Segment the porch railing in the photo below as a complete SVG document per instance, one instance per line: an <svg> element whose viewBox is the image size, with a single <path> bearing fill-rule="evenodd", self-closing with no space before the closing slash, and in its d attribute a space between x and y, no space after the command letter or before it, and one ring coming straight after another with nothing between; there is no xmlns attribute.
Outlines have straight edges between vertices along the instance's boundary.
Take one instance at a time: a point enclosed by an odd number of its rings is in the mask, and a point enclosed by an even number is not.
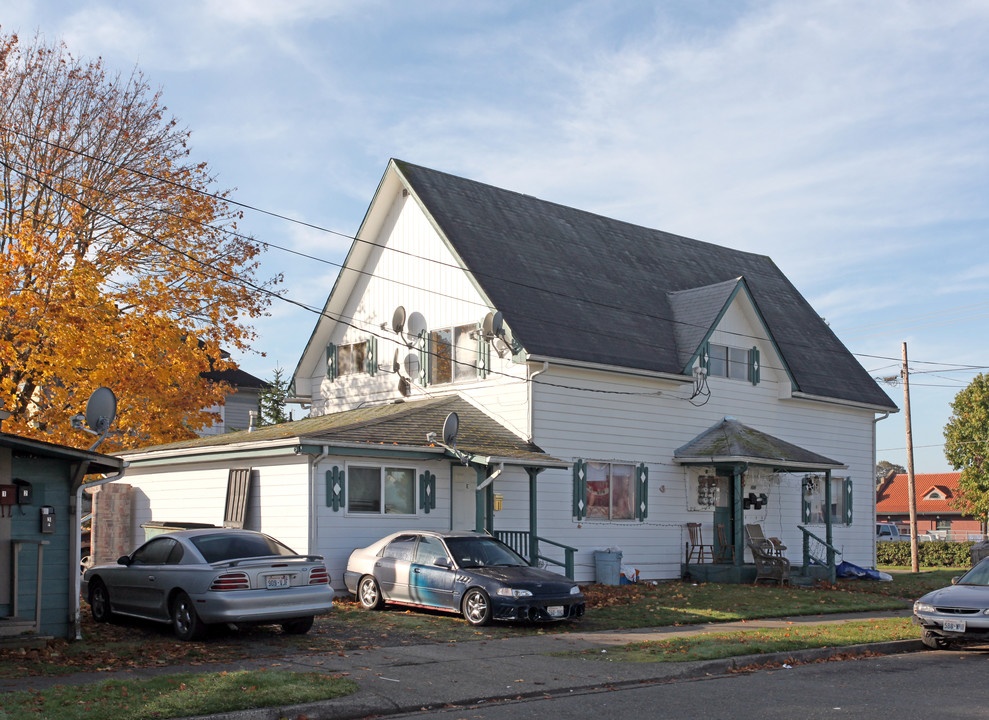
<svg viewBox="0 0 989 720"><path fill-rule="evenodd" d="M493 535L517 552L532 565L538 564L538 561L564 568L565 575L570 579L574 580L574 555L578 549L538 536L532 536L529 531L515 530L496 530ZM546 544L563 550L563 561L541 554L541 547ZM535 553L530 552L535 549Z"/></svg>
<svg viewBox="0 0 989 720"><path fill-rule="evenodd" d="M803 535L802 549L803 553L803 574L808 576L810 565L815 564L822 566L827 569L829 582L833 584L836 580L836 555L842 555L840 551L802 526L798 526Z"/></svg>

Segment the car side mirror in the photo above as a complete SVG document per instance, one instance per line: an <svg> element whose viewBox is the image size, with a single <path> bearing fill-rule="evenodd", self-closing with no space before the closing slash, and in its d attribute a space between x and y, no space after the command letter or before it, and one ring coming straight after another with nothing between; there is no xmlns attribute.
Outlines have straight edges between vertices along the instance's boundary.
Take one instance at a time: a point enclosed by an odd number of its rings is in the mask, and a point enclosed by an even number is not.
<svg viewBox="0 0 989 720"><path fill-rule="evenodd" d="M130 565L132 561L130 556L126 555L117 558L117 564L126 566Z"/></svg>
<svg viewBox="0 0 989 720"><path fill-rule="evenodd" d="M958 583L961 578L961 576L955 576L951 578L951 584L953 585Z"/></svg>
<svg viewBox="0 0 989 720"><path fill-rule="evenodd" d="M446 557L441 557L434 560L434 566L448 569L452 568L452 563L450 559Z"/></svg>

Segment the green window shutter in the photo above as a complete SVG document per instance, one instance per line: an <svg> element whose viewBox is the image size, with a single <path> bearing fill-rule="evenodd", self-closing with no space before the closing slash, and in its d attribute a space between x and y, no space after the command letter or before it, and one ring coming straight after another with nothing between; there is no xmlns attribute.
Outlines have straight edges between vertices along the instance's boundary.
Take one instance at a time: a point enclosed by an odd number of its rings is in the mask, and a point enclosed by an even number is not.
<svg viewBox="0 0 989 720"><path fill-rule="evenodd" d="M326 346L326 377L332 381L337 377L337 346L331 343Z"/></svg>
<svg viewBox="0 0 989 720"><path fill-rule="evenodd" d="M811 522L811 503L809 495L809 478L805 477L802 483L802 522L806 524Z"/></svg>
<svg viewBox="0 0 989 720"><path fill-rule="evenodd" d="M760 354L757 347L753 347L749 352L749 379L753 385L758 385L760 381L760 369L761 371Z"/></svg>
<svg viewBox="0 0 989 720"><path fill-rule="evenodd" d="M843 481L843 507L844 513L843 522L847 525L851 525L853 516L852 514L853 484L851 478L845 478Z"/></svg>
<svg viewBox="0 0 989 720"><path fill-rule="evenodd" d="M427 334L420 339L419 356L420 363L419 374L419 378L413 378L422 386L428 385L430 380L430 361L431 357L430 352L431 348L429 335Z"/></svg>
<svg viewBox="0 0 989 720"><path fill-rule="evenodd" d="M436 500L435 495L436 489L436 475L428 471L426 471L419 476L419 507L425 514L429 514L430 510L435 509L436 505Z"/></svg>
<svg viewBox="0 0 989 720"><path fill-rule="evenodd" d="M586 471L587 463L577 458L573 465L573 514L577 520L582 520L586 513Z"/></svg>
<svg viewBox="0 0 989 720"><path fill-rule="evenodd" d="M641 522L647 518L648 512L648 468L644 463L637 466L635 495L636 507L635 511L637 519Z"/></svg>
<svg viewBox="0 0 989 720"><path fill-rule="evenodd" d="M372 376L376 375L378 368L378 356L377 337L371 336L366 342L367 344L365 356L365 371L368 375Z"/></svg>
<svg viewBox="0 0 989 720"><path fill-rule="evenodd" d="M326 505L336 512L345 507L345 473L341 468L334 466L331 470L327 470L325 475L326 479Z"/></svg>
<svg viewBox="0 0 989 720"><path fill-rule="evenodd" d="M479 323L477 337L477 374L479 378L483 379L487 377L490 369L490 343L482 336Z"/></svg>

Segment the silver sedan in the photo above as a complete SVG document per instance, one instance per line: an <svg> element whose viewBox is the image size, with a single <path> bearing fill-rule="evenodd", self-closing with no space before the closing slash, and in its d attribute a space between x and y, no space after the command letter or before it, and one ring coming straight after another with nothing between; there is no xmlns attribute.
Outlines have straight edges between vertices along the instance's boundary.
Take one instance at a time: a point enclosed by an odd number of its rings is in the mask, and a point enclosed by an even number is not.
<svg viewBox="0 0 989 720"><path fill-rule="evenodd" d="M111 565L99 565L88 569L83 576L82 593L88 598L95 621L105 622L118 614L171 623L175 633L182 641L200 638L209 624L225 623L234 625L272 623L280 624L286 633L304 634L312 627L315 615L330 612L334 594L323 557L311 555L298 555L284 544L260 532L219 528L208 528L160 534Z"/></svg>
<svg viewBox="0 0 989 720"><path fill-rule="evenodd" d="M922 628L921 638L924 645L934 649L945 648L956 642L965 643L989 641L989 557L958 578L954 578L952 585L928 593L915 602L913 608L913 622Z"/></svg>

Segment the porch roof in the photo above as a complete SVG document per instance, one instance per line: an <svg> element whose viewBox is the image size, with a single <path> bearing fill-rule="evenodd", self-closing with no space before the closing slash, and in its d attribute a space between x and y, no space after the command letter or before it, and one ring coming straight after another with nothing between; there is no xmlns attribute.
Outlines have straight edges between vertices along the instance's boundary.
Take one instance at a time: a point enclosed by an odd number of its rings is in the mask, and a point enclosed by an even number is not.
<svg viewBox="0 0 989 720"><path fill-rule="evenodd" d="M383 451L412 450L451 455L447 450L426 438L429 432L440 434L446 415L455 411L459 418L458 450L472 457L472 461L482 464L503 462L510 465L567 468L571 463L547 455L537 445L516 435L487 414L457 395L370 406L260 428L195 439L120 453L133 462L140 460L136 457L181 452L189 455L233 449L257 449L287 445L325 445L355 448L379 448Z"/></svg>
<svg viewBox="0 0 989 720"><path fill-rule="evenodd" d="M674 454L674 461L682 465L732 465L742 463L772 467L785 471L820 471L845 468L844 464L745 425L730 416L724 419L676 450Z"/></svg>

